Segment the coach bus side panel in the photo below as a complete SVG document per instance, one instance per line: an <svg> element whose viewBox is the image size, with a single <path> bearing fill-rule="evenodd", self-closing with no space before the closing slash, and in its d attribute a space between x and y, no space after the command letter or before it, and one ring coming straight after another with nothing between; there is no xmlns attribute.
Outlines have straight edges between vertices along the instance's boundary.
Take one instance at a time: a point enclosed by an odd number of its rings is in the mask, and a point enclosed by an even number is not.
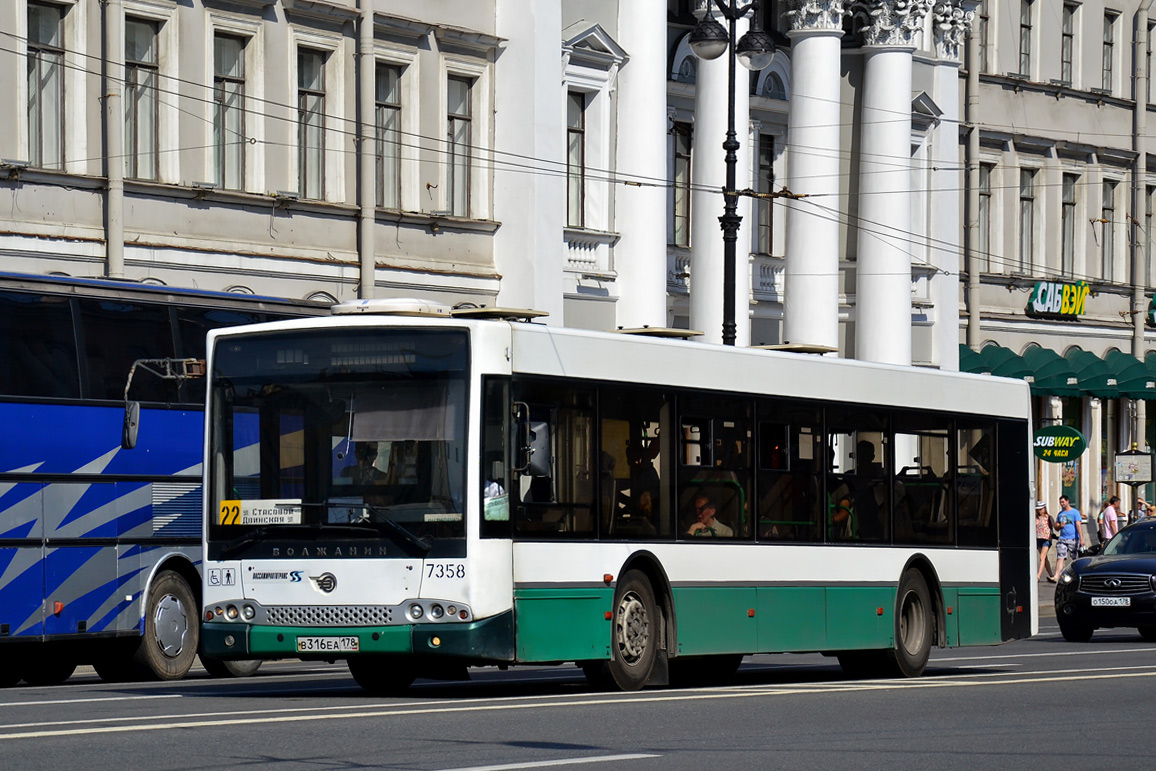
<svg viewBox="0 0 1156 771"><path fill-rule="evenodd" d="M1031 513L1028 447L1028 426L1026 422L1006 420L1000 423L998 431L998 453L999 487L998 514L999 518L1001 617L1000 632L1003 641L1026 638L1031 635L1033 560L1031 537Z"/></svg>
<svg viewBox="0 0 1156 771"><path fill-rule="evenodd" d="M43 634L44 586L43 545L43 508L42 485L38 483L22 483L13 485L0 496L0 538L16 541L18 545L0 547L0 637L37 637Z"/></svg>

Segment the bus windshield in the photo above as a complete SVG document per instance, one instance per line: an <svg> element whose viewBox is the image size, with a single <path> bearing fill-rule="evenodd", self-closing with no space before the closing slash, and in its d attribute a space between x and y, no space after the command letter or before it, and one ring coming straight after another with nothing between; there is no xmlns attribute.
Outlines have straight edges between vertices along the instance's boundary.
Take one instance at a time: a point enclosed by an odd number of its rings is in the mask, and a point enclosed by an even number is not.
<svg viewBox="0 0 1156 771"><path fill-rule="evenodd" d="M209 552L212 559L316 553L345 544L366 553L402 556L452 553L464 549L465 417L468 356L465 332L348 328L337 331L270 333L218 339L211 374L213 428L209 452L212 503L208 534Z"/></svg>

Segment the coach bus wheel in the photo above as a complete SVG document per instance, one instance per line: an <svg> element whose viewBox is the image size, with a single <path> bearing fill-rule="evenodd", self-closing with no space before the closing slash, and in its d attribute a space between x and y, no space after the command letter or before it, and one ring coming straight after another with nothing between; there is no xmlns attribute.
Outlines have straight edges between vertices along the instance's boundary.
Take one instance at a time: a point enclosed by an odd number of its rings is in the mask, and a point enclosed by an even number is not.
<svg viewBox="0 0 1156 771"><path fill-rule="evenodd" d="M639 690L647 683L653 670L657 649L658 636L656 604L649 579L641 571L631 570L626 573L620 582L614 605L612 648L612 657L607 665L608 671L614 682L621 690L628 691Z"/></svg>
<svg viewBox="0 0 1156 771"><path fill-rule="evenodd" d="M349 658L347 662L352 676L361 688L371 695L386 696L395 696L404 694L416 678L403 659L386 656L365 655L359 657Z"/></svg>
<svg viewBox="0 0 1156 771"><path fill-rule="evenodd" d="M199 624L195 612L195 599L186 581L177 572L163 571L157 575L150 591L145 616L145 632L133 658L146 677L163 680L175 680L185 676L192 664L199 644Z"/></svg>
<svg viewBox="0 0 1156 771"><path fill-rule="evenodd" d="M918 677L924 672L932 645L932 606L926 581L917 569L912 568L907 570L900 581L897 599L895 626L895 646L888 657L899 675L906 677Z"/></svg>
<svg viewBox="0 0 1156 771"><path fill-rule="evenodd" d="M257 659L245 660L220 660L201 653L200 658L202 666L211 677L218 678L241 678L251 676L257 672L261 664L261 660Z"/></svg>
<svg viewBox="0 0 1156 771"><path fill-rule="evenodd" d="M67 658L60 658L49 653L36 656L28 662L27 667L22 676L26 684L33 686L43 686L56 685L64 682L70 678L77 666L76 662Z"/></svg>

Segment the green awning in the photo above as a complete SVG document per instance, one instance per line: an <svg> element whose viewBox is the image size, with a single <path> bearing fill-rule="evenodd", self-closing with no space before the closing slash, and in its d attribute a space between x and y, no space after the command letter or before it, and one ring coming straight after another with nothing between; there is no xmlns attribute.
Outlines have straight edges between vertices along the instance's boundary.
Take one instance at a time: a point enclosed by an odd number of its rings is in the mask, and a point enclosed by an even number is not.
<svg viewBox="0 0 1156 771"><path fill-rule="evenodd" d="M1034 373L1031 367L1024 362L1023 358L1009 349L994 343L990 343L982 348L979 354L987 363L989 373L996 376L1025 379L1031 380Z"/></svg>
<svg viewBox="0 0 1156 771"><path fill-rule="evenodd" d="M959 368L961 372L976 374L990 374L990 368L985 359L978 353L965 344L959 344Z"/></svg>
<svg viewBox="0 0 1156 771"><path fill-rule="evenodd" d="M1094 354L1077 347L1073 347L1065 354L1065 358L1076 372L1079 379L1080 390L1087 395L1103 398L1112 399L1119 397L1118 383L1115 370L1102 359Z"/></svg>
<svg viewBox="0 0 1156 771"><path fill-rule="evenodd" d="M1054 351L1033 344L1025 350L1021 358L1032 372L1031 389L1033 395L1046 396L1061 396L1076 397L1084 395L1079 375L1070 362Z"/></svg>
<svg viewBox="0 0 1156 771"><path fill-rule="evenodd" d="M1105 355L1104 360L1115 373L1120 397L1124 398L1145 399L1156 399L1156 372L1152 371L1147 365L1129 354L1113 349Z"/></svg>

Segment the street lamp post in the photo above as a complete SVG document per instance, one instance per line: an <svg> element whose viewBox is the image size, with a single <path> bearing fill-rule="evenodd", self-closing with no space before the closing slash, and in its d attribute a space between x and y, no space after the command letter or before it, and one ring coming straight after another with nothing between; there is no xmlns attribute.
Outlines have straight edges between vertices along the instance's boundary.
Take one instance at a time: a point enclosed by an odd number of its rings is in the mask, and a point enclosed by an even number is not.
<svg viewBox="0 0 1156 771"><path fill-rule="evenodd" d="M727 19L728 25L725 29L714 17L710 9L711 0L706 0L704 14L690 36L688 42L693 53L701 59L712 60L728 52L728 126L725 140L722 146L725 152L726 172L724 194L724 214L719 218L724 240L723 309L722 337L724 345L735 346L736 334L735 310L736 258L736 246L742 218L737 212L739 192L736 188L738 142L735 127L735 56L750 70L760 70L769 65L774 53L774 43L768 34L761 29L758 12L758 0L740 6L739 0L713 0L723 18ZM735 44L736 22L750 13L752 17L750 30Z"/></svg>

